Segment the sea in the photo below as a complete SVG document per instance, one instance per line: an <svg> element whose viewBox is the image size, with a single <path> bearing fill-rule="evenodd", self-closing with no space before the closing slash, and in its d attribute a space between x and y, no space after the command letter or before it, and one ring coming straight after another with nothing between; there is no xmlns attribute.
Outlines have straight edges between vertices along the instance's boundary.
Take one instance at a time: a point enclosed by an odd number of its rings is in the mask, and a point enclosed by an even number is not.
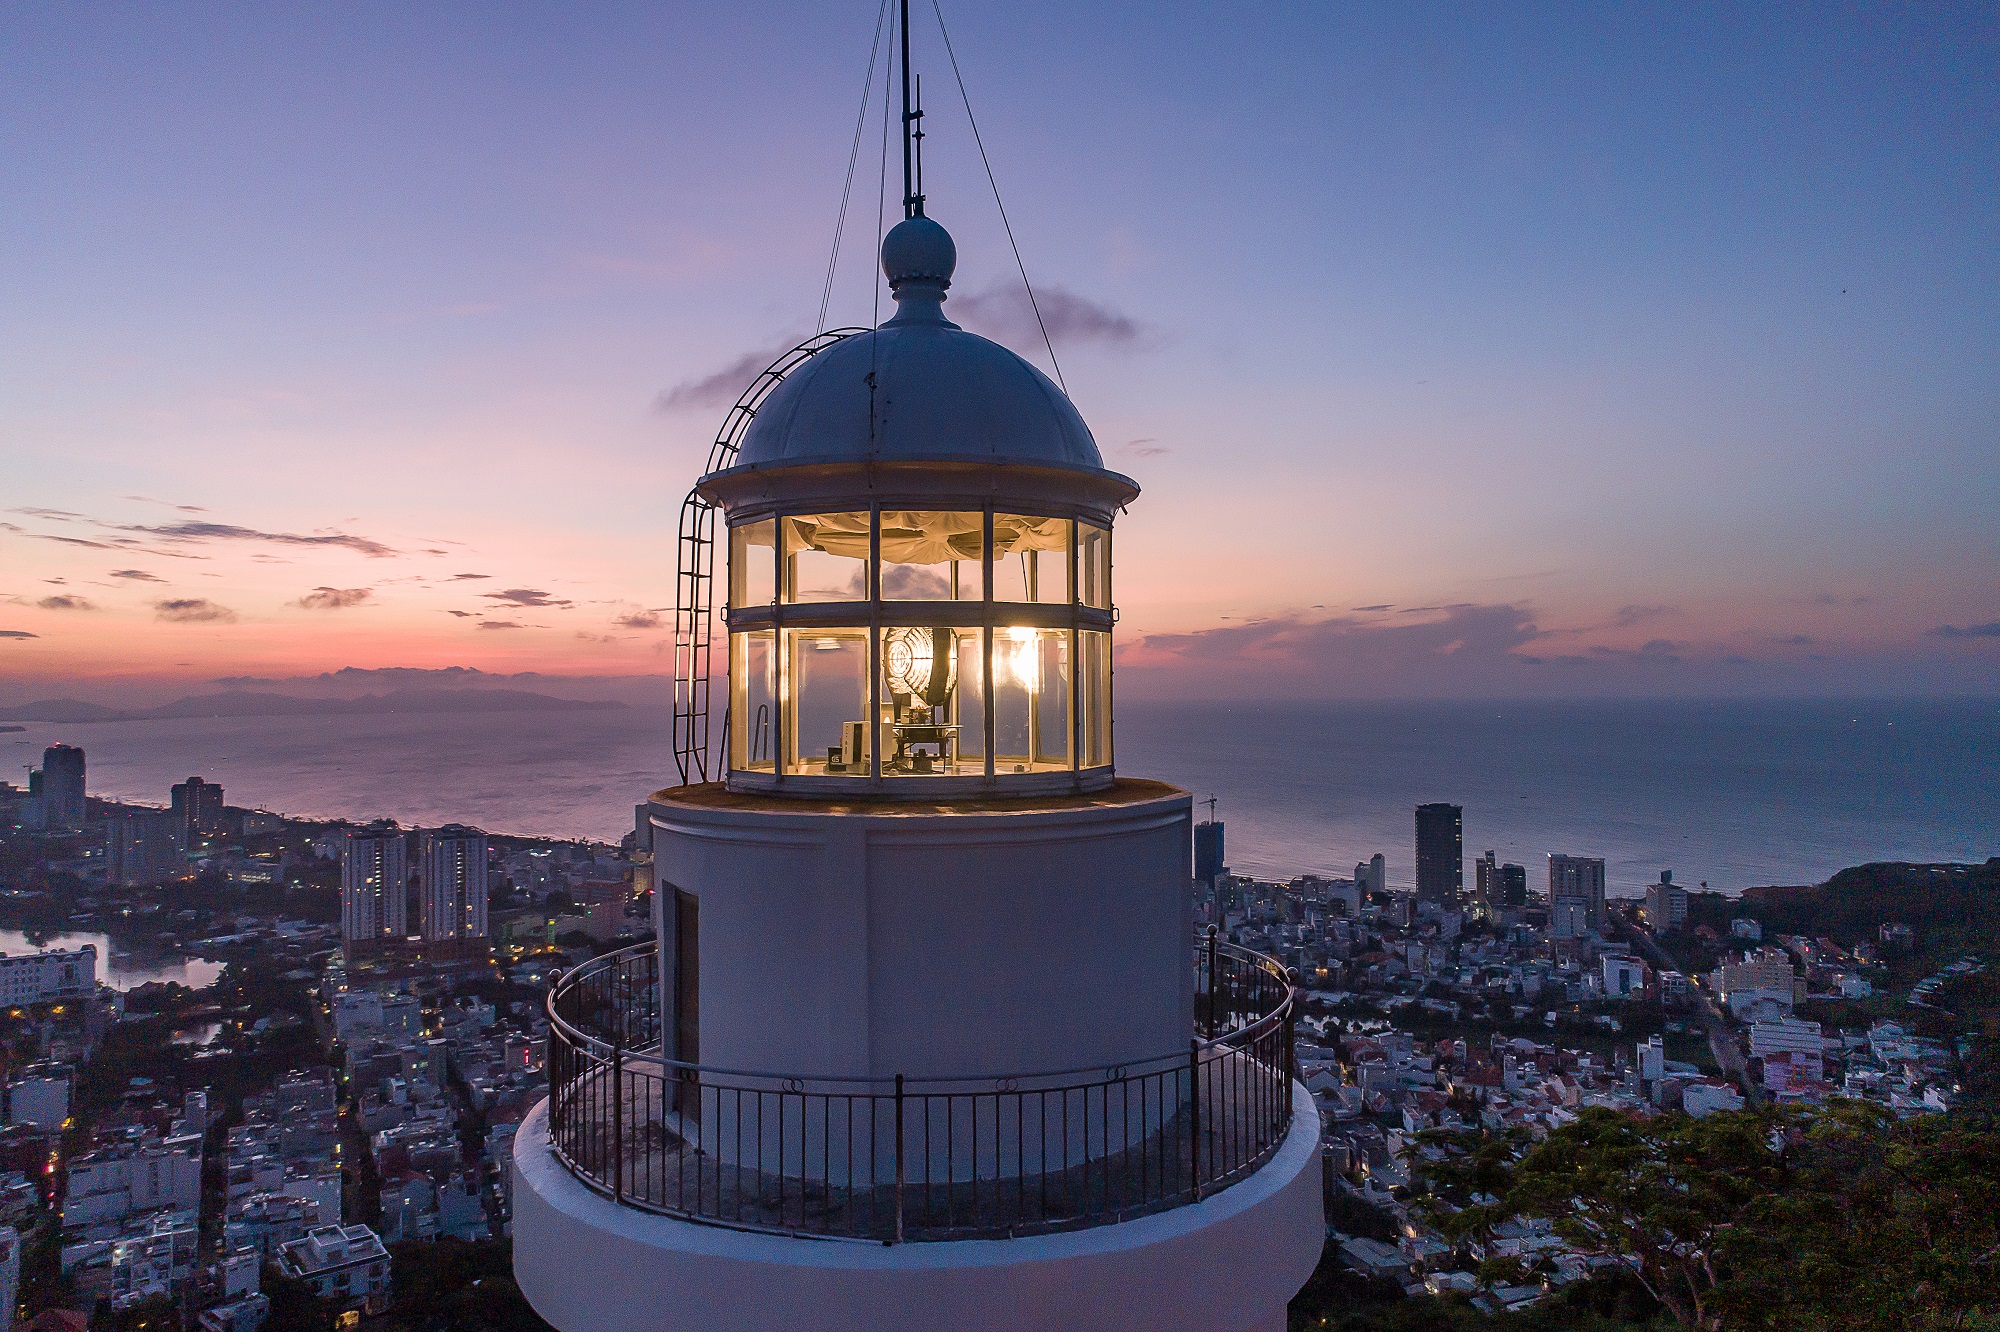
<svg viewBox="0 0 2000 1332"><path fill-rule="evenodd" d="M1121 700L1115 740L1119 771L1183 785L1225 824L1229 867L1256 878L1351 874L1356 862L1382 852L1391 885L1413 883L1414 805L1438 800L1462 805L1467 861L1487 850L1528 868L1534 883L1549 852L1605 857L1610 892L1632 896L1670 870L1676 883L1734 894L1751 885L1817 883L1844 866L1872 861L1981 861L2000 854L2000 700L1800 701L1406 702L1202 705ZM667 711L638 707L600 711L188 719L29 726L0 737L0 760L18 782L46 745L62 740L85 748L92 795L163 804L170 784L195 774L224 784L229 802L303 817L394 818L410 826L459 821L518 836L616 840L632 827L634 805L673 780Z"/></svg>

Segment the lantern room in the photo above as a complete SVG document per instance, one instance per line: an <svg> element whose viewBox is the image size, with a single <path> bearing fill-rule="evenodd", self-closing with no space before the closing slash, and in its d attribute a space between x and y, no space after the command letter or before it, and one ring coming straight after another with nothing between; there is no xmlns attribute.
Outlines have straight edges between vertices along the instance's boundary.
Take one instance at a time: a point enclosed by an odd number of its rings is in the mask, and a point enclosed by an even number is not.
<svg viewBox="0 0 2000 1332"><path fill-rule="evenodd" d="M945 228L920 215L904 220L885 237L881 257L899 312L878 328L847 337L807 359L760 405L733 465L704 477L698 490L721 509L727 526L728 782L732 788L822 795L841 791L917 799L1004 792L1027 794L1097 790L1112 783L1112 518L1139 488L1105 467L1086 425L1061 389L1015 353L954 325L942 314L956 253Z"/></svg>

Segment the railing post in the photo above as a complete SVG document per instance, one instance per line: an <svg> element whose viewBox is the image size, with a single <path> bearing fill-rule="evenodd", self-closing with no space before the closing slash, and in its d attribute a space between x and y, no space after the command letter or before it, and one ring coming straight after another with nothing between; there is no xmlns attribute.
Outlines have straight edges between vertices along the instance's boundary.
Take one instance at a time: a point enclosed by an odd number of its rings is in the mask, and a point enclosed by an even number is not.
<svg viewBox="0 0 2000 1332"><path fill-rule="evenodd" d="M1208 927L1207 944L1208 1011L1205 1035L1212 1039L1216 1030L1216 1008L1219 992L1217 969L1217 927L1212 924Z"/></svg>
<svg viewBox="0 0 2000 1332"><path fill-rule="evenodd" d="M613 1156L614 1200L622 1204L623 1197L622 1181L624 1160L622 1139L623 1117L623 1034L621 1028L613 1042L611 1066L612 1076L612 1113L613 1123L612 1144Z"/></svg>
<svg viewBox="0 0 2000 1332"><path fill-rule="evenodd" d="M1190 1124L1192 1197L1196 1200L1200 1198L1202 1134L1201 1118L1200 1059L1201 1043L1191 1037L1189 1053L1190 1094L1189 1107L1189 1120Z"/></svg>
<svg viewBox="0 0 2000 1332"><path fill-rule="evenodd" d="M1295 972L1288 971L1285 1015L1283 1035L1284 1047L1284 1063L1286 1078L1285 1099L1288 1107L1291 1093L1290 1084L1296 1078L1295 1025L1298 991Z"/></svg>
<svg viewBox="0 0 2000 1332"><path fill-rule="evenodd" d="M904 1193L905 1171L904 1128L904 1074L898 1073L895 1077L894 1087L895 1091L894 1122L895 1126L895 1219L894 1242L902 1242L904 1238Z"/></svg>

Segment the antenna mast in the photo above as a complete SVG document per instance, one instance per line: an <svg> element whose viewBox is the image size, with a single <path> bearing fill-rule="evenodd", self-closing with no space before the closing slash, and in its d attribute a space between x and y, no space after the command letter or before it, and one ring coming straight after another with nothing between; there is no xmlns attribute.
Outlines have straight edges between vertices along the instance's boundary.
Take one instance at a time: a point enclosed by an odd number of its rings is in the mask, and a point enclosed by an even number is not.
<svg viewBox="0 0 2000 1332"><path fill-rule="evenodd" d="M921 192L921 141L923 137L920 83L916 83L914 104L910 41L909 0L900 0L900 19L902 31L902 48L901 63L902 77L903 161L905 184L904 206L906 219L923 216L924 196Z"/></svg>

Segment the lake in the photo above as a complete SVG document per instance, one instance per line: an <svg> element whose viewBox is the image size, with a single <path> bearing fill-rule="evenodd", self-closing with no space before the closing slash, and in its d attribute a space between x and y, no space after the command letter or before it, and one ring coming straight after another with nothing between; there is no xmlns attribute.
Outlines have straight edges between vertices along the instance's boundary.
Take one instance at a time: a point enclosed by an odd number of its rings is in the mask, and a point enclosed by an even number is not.
<svg viewBox="0 0 2000 1332"><path fill-rule="evenodd" d="M121 993L152 982L176 982L192 989L203 989L215 981L225 968L223 963L171 954L137 955L115 951L110 937L102 933L68 932L44 937L39 944L18 930L0 930L0 951L10 956L48 951L71 951L90 944L97 949L97 980Z"/></svg>

